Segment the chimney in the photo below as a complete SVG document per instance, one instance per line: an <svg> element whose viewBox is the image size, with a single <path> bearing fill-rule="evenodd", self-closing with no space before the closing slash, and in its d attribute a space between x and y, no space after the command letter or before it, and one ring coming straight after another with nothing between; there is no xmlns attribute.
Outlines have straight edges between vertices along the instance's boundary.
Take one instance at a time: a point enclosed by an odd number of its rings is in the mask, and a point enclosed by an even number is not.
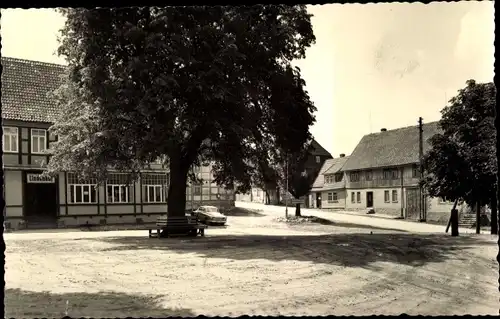
<svg viewBox="0 0 500 319"><path fill-rule="evenodd" d="M346 156L344 155L346 154L342 153L340 154L340 158L342 158Z"/></svg>
<svg viewBox="0 0 500 319"><path fill-rule="evenodd" d="M385 132L388 130L385 128L381 128L380 132L381 130L381 132Z"/></svg>

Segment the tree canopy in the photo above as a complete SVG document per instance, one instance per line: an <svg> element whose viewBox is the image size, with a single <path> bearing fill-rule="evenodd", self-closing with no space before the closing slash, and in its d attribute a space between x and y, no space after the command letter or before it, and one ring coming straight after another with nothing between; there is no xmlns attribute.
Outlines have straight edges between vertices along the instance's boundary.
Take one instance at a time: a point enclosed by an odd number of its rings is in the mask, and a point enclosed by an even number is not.
<svg viewBox="0 0 500 319"><path fill-rule="evenodd" d="M497 163L495 155L495 142L496 134L494 124L496 97L496 89L493 83L477 83L473 80L468 80L465 88L459 90L458 95L449 100L450 104L441 111L442 117L439 123L442 132L430 138L431 149L424 157L424 166L425 170L424 185L431 196L445 197L451 200L464 201L471 206L478 203L489 204L496 198L496 181Z"/></svg>
<svg viewBox="0 0 500 319"><path fill-rule="evenodd" d="M75 170L82 178L93 176L104 182L109 168L130 172L134 177L145 164L163 156L167 156L171 179L168 195L168 213L173 215L184 214L186 185L190 168L204 161L212 161L216 182L220 185L242 191L249 189L254 169L252 160L257 153L277 149L293 154L302 150L311 138L309 128L314 122L314 106L304 88L305 84L298 68L291 67L291 60L305 58L305 49L315 42L309 15L304 5L256 5L252 6L179 7L68 9L61 10L67 19L62 32L59 54L66 57L68 63L67 82L54 94L63 114L51 129L59 138L48 166L49 173L65 170Z"/></svg>

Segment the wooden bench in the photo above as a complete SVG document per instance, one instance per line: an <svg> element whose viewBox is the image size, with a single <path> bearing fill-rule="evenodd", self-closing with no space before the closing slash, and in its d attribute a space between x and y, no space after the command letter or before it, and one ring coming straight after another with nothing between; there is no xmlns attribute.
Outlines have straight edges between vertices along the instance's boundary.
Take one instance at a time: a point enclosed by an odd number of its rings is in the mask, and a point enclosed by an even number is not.
<svg viewBox="0 0 500 319"><path fill-rule="evenodd" d="M160 238L161 234L165 234L164 238L165 237L170 237L173 235L180 235L178 236L186 235L191 237L195 237L199 234L200 236L204 236L204 230L209 226L199 223L197 219L189 216L173 217L162 216L157 219L156 227L148 229L149 233L149 237L155 237Z"/></svg>

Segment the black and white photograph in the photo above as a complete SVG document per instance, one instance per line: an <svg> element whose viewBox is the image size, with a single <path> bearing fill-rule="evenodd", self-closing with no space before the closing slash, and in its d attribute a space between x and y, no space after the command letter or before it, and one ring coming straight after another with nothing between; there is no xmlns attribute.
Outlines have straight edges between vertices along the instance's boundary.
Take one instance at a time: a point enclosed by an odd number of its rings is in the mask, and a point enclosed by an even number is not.
<svg viewBox="0 0 500 319"><path fill-rule="evenodd" d="M5 8L0 9L3 233L5 248L4 318L92 317L301 316L352 315L499 315L498 125L496 106L494 1L458 1L421 3L371 3L209 5L109 7Z"/></svg>

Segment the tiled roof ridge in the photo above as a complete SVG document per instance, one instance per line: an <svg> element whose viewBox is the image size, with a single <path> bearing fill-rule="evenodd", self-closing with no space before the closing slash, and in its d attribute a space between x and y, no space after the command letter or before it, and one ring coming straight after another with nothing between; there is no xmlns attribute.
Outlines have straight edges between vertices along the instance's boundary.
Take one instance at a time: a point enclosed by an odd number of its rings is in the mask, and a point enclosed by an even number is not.
<svg viewBox="0 0 500 319"><path fill-rule="evenodd" d="M29 64L33 64L37 65L46 66L57 67L65 69L67 66L68 65L53 63L40 61L34 60L17 58L13 57L2 56L1 59L4 60L9 61L22 63Z"/></svg>
<svg viewBox="0 0 500 319"><path fill-rule="evenodd" d="M398 131L412 128L416 128L418 127L418 123L417 125L412 125L401 127L396 128L392 129L387 129L387 131L380 131L363 135L366 136L381 134L384 134ZM424 122L423 125L424 127L428 125L436 124L440 121L438 120L434 120L436 121L426 122L428 123Z"/></svg>

